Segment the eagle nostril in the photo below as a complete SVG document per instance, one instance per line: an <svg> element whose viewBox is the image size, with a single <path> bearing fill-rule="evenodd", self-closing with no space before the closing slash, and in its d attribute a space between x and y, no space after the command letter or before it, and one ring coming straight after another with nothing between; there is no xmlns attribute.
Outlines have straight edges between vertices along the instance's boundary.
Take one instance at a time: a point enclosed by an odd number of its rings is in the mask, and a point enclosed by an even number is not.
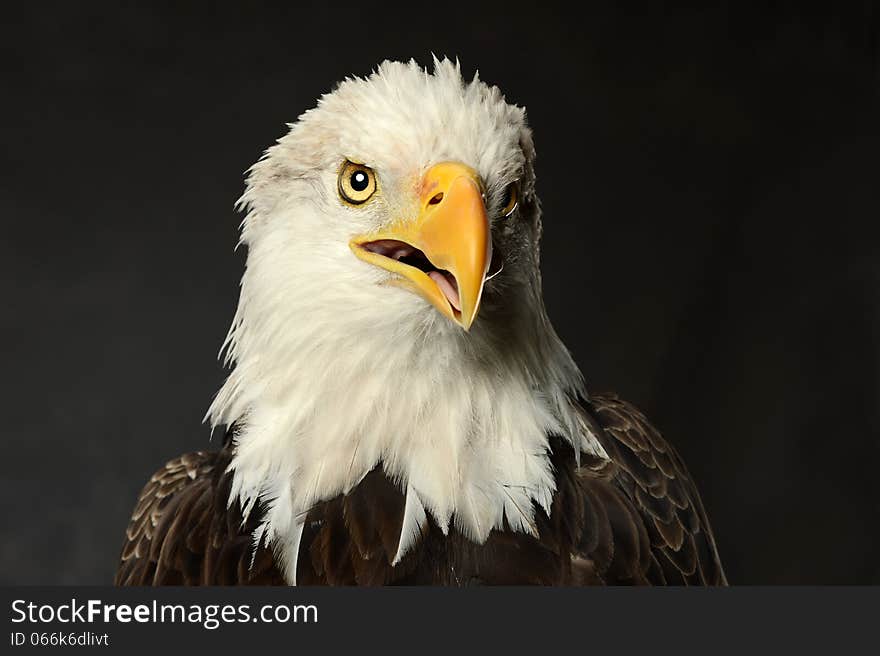
<svg viewBox="0 0 880 656"><path fill-rule="evenodd" d="M441 192L436 194L429 200L428 205L434 205L438 204L443 200L444 194Z"/></svg>

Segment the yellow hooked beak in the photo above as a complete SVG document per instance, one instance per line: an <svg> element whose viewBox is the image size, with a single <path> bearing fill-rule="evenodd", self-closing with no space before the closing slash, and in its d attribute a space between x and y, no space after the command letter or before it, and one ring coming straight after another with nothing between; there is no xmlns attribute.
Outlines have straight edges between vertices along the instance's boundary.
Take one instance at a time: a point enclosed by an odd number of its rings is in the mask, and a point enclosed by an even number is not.
<svg viewBox="0 0 880 656"><path fill-rule="evenodd" d="M468 331L477 314L486 275L492 259L492 243L490 229L479 177L474 170L460 163L444 162L434 166L426 172L419 187L419 214L415 220L403 221L374 234L360 235L351 240L350 245L355 255L365 261L402 276L398 282L421 295L446 316Z"/></svg>

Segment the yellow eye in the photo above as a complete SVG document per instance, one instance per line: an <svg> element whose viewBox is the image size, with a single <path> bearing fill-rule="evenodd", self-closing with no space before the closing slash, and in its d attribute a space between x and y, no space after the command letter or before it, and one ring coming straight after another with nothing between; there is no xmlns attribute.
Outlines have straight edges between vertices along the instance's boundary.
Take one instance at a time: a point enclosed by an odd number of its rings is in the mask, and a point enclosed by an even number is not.
<svg viewBox="0 0 880 656"><path fill-rule="evenodd" d="M373 170L366 166L346 161L340 169L338 180L338 190L342 199L348 203L358 205L367 201L376 192L376 178Z"/></svg>
<svg viewBox="0 0 880 656"><path fill-rule="evenodd" d="M501 198L501 216L505 218L509 217L516 209L518 205L518 193L516 183L510 183L505 189Z"/></svg>

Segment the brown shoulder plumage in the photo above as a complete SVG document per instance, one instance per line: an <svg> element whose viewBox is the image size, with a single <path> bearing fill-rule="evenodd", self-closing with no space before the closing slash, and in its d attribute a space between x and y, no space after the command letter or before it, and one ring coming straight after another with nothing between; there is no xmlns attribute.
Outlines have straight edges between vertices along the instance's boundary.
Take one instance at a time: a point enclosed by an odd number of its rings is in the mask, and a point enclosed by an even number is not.
<svg viewBox="0 0 880 656"><path fill-rule="evenodd" d="M595 396L581 404L583 421L604 446L610 460L582 454L579 467L572 448L560 438L549 437L549 451L558 484L549 514L536 509L536 536L496 529L483 545L473 543L451 526L447 534L429 517L417 542L397 566L392 566L402 526L405 502L401 489L386 476L380 464L348 494L317 504L306 517L299 553L297 579L300 584L359 585L416 584L443 585L501 584L577 585L617 584L724 585L726 581L708 520L696 488L678 454L636 408L614 396ZM226 471L232 455L231 439L219 453L193 453L171 461L150 479L140 496L128 528L116 581L117 585L284 584L270 550L262 545L253 556L253 533L263 513L258 505L244 523L238 503L228 504L232 475Z"/></svg>
<svg viewBox="0 0 880 656"><path fill-rule="evenodd" d="M604 583L627 583L665 585L725 585L726 581L711 528L699 494L680 456L661 436L638 409L614 395L598 395L583 404L586 419L608 454L611 463L597 471L585 466L574 474L586 514L579 556L594 576Z"/></svg>
<svg viewBox="0 0 880 656"><path fill-rule="evenodd" d="M184 455L169 462L152 476L141 492L128 527L119 565L114 581L116 585L203 585L284 584L283 579L274 564L271 552L263 547L257 551L251 568L252 548L251 534L256 525L252 520L243 525L238 502L227 506L232 475L225 471L232 453L228 444L221 452L198 452Z"/></svg>

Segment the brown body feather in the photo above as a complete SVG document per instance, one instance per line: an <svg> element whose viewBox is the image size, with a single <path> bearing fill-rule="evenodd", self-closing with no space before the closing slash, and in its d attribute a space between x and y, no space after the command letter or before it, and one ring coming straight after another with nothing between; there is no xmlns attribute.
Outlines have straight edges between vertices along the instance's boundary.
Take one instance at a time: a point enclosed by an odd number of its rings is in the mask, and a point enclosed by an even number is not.
<svg viewBox="0 0 880 656"><path fill-rule="evenodd" d="M596 396L582 403L583 417L609 454L610 462L582 454L579 468L571 447L556 437L549 441L557 485L550 513L536 511L537 537L505 530L494 531L484 545L473 543L452 528L446 536L429 516L421 537L396 567L391 564L397 549L404 513L405 496L378 465L354 490L313 507L305 521L296 578L301 585L457 585L486 584L593 585L597 584L726 585L711 528L698 493L680 457L637 409L614 396ZM229 438L220 452L187 454L170 462L144 486L129 525L115 581L116 585L162 585L285 584L271 551L262 545L254 555L252 534L263 512L258 506L243 523L239 503L228 504L232 475L227 471L233 447Z"/></svg>

